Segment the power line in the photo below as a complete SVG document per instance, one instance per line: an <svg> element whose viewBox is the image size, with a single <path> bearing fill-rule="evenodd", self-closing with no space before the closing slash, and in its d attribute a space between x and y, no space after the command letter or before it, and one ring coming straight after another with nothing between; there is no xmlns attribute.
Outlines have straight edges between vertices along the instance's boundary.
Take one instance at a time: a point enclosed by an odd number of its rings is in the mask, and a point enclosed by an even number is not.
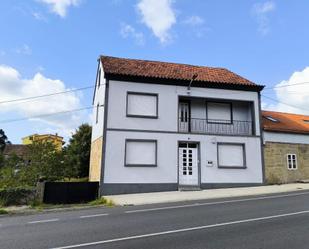
<svg viewBox="0 0 309 249"><path fill-rule="evenodd" d="M264 95L262 93L261 96L262 96L273 101L283 104L287 106L288 106L299 109L306 111L309 111L309 109L304 109L304 108L292 105L278 100Z"/></svg>
<svg viewBox="0 0 309 249"><path fill-rule="evenodd" d="M20 121L33 119L38 118L52 116L60 114L64 114L74 112L90 109L96 108L98 106L87 106L89 107L85 107L76 109L69 110L58 112L51 113L38 115L34 116L32 116L24 118L9 119L5 120L0 120L0 122L1 124L6 123L8 123ZM105 105L101 105L98 107L102 107Z"/></svg>
<svg viewBox="0 0 309 249"><path fill-rule="evenodd" d="M267 87L263 90L268 90L280 88L287 87L295 86L296 85L300 85L309 84L309 82L300 82L298 83L286 85L283 85L271 87Z"/></svg>
<svg viewBox="0 0 309 249"><path fill-rule="evenodd" d="M70 90L62 91L63 92L58 92L47 94L33 96L29 97L13 99L4 101L0 101L0 104L3 104L17 102L27 102L27 100L29 100L41 98L51 96L62 94L64 94L72 92L80 91L96 87L94 86L85 86L87 87L78 88Z"/></svg>

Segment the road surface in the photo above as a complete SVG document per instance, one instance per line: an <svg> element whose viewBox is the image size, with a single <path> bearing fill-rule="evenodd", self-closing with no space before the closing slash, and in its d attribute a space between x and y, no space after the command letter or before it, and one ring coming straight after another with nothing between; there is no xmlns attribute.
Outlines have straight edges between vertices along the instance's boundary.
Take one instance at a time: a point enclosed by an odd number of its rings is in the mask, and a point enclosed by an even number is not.
<svg viewBox="0 0 309 249"><path fill-rule="evenodd" d="M277 249L309 248L309 191L304 191L262 196L254 196L238 198L151 205L119 207L110 208L106 207L69 211L53 212L41 214L8 217L6 216L0 217L0 249L21 248L29 249L44 248L98 248L161 249L181 249L185 248L192 249L252 249L260 249L264 248Z"/></svg>

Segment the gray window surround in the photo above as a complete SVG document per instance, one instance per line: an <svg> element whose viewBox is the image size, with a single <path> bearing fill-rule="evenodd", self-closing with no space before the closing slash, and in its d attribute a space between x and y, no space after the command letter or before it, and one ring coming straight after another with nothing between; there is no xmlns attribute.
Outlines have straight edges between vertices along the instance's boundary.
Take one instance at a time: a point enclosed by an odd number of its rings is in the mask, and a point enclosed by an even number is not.
<svg viewBox="0 0 309 249"><path fill-rule="evenodd" d="M99 68L98 72L98 76L97 80L98 84L98 89L100 87L101 83L101 68Z"/></svg>
<svg viewBox="0 0 309 249"><path fill-rule="evenodd" d="M157 154L158 156L157 149L157 140L151 139L125 139L125 145L124 162L124 166L127 167L157 167ZM154 142L155 144L155 163L153 164L127 164L126 160L127 156L127 142Z"/></svg>
<svg viewBox="0 0 309 249"><path fill-rule="evenodd" d="M98 123L99 117L99 106L100 108L99 102L96 107L96 125Z"/></svg>
<svg viewBox="0 0 309 249"><path fill-rule="evenodd" d="M245 144L243 143L234 143L222 142L218 142L217 145L217 156L218 168L221 169L245 169L247 168L246 163L246 155ZM230 166L220 165L219 162L219 146L222 145L237 145L242 146L243 152L243 166Z"/></svg>
<svg viewBox="0 0 309 249"><path fill-rule="evenodd" d="M147 118L154 119L158 119L158 103L159 99L158 97L158 93L153 93L141 92L127 91L126 98L126 117L141 118ZM156 98L156 115L147 115L129 114L128 111L128 95L131 95L129 94L136 95L153 96L157 97Z"/></svg>
<svg viewBox="0 0 309 249"><path fill-rule="evenodd" d="M217 101L213 100L215 101L206 101L206 117L207 123L216 124L216 123L221 124L233 124L233 106L232 102L224 101ZM230 122L221 122L211 121L208 117L208 103L211 103L226 104L230 106Z"/></svg>

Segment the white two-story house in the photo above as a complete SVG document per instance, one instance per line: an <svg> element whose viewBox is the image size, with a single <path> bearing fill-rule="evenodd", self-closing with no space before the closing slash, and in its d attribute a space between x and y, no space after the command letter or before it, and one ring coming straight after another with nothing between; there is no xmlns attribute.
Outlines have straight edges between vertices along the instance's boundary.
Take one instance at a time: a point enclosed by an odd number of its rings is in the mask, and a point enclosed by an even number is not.
<svg viewBox="0 0 309 249"><path fill-rule="evenodd" d="M191 65L100 56L99 60L93 101L94 109L90 171L90 181L100 181L100 195L191 189L201 189L218 187L258 185L264 182L264 172L262 156L262 145L260 125L260 91L264 88L226 69Z"/></svg>

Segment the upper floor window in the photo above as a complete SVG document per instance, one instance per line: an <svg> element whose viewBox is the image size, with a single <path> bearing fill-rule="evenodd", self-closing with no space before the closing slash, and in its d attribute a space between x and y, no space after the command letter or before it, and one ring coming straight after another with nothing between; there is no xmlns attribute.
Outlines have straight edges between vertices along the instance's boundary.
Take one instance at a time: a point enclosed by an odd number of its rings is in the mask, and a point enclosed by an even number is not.
<svg viewBox="0 0 309 249"><path fill-rule="evenodd" d="M98 123L99 117L99 107L100 107L98 102L96 109L96 125Z"/></svg>
<svg viewBox="0 0 309 249"><path fill-rule="evenodd" d="M100 87L101 83L101 69L100 67L98 71L97 81L98 89Z"/></svg>
<svg viewBox="0 0 309 249"><path fill-rule="evenodd" d="M152 118L158 118L158 94L147 93L131 92L127 92L127 100L126 113L127 117L133 117Z"/></svg>
<svg viewBox="0 0 309 249"><path fill-rule="evenodd" d="M265 118L273 122L280 122L278 120L270 116L266 116Z"/></svg>
<svg viewBox="0 0 309 249"><path fill-rule="evenodd" d="M297 170L297 159L296 154L287 154L287 166L289 170Z"/></svg>
<svg viewBox="0 0 309 249"><path fill-rule="evenodd" d="M226 123L231 124L232 122L232 105L231 103L211 102L207 102L207 122L210 123Z"/></svg>

